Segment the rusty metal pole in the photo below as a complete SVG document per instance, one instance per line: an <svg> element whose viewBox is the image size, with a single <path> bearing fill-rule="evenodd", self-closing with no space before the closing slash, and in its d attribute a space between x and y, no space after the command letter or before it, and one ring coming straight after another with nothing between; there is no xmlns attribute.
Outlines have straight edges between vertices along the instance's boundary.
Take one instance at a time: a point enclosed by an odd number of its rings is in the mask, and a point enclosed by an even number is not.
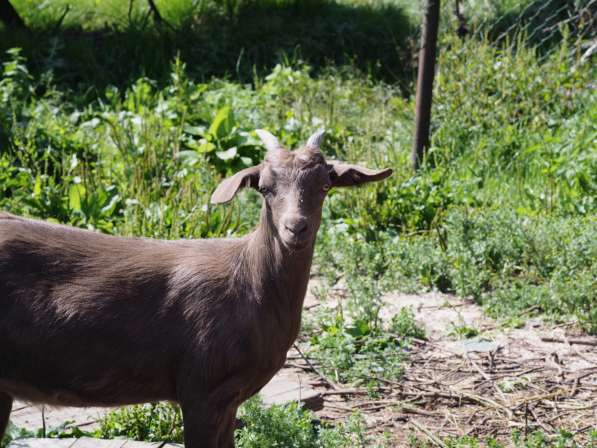
<svg viewBox="0 0 597 448"><path fill-rule="evenodd" d="M433 87L435 68L437 40L440 10L440 0L427 0L424 14L418 72L416 99L416 107L415 130L411 158L414 170L417 170L422 162L425 152L429 145L429 135Z"/></svg>

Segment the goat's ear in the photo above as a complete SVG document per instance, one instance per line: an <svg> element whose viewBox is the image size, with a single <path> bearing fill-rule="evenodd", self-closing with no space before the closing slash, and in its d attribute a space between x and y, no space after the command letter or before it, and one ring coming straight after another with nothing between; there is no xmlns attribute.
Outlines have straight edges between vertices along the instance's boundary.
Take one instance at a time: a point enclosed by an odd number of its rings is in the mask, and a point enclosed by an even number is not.
<svg viewBox="0 0 597 448"><path fill-rule="evenodd" d="M259 183L259 177L261 169L261 165L257 165L252 167L244 169L230 177L223 180L218 186L211 197L211 204L218 204L230 202L235 196L239 189L246 187L250 187L257 188Z"/></svg>
<svg viewBox="0 0 597 448"><path fill-rule="evenodd" d="M357 186L365 183L382 180L390 176L394 172L390 167L382 170L374 170L355 165L347 164L342 162L328 161L328 166L330 178L332 182L332 187L336 187Z"/></svg>

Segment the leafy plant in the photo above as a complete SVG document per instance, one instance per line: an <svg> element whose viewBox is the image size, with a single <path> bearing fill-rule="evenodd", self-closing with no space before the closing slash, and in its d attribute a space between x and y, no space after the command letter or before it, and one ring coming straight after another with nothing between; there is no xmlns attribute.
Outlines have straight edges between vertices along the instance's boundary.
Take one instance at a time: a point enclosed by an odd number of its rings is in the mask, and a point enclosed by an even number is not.
<svg viewBox="0 0 597 448"><path fill-rule="evenodd" d="M243 405L241 412L241 416L244 426L236 432L236 445L240 448L267 448L282 447L305 448L343 448L368 446L362 419L356 414L351 417L344 423L340 423L337 427L333 427L316 420L314 415L308 411L302 410L295 404L284 406L275 405L266 409L260 403L258 399L252 399Z"/></svg>
<svg viewBox="0 0 597 448"><path fill-rule="evenodd" d="M401 309L399 313L391 318L390 325L391 331L403 338L413 338L421 340L427 340L425 330L416 323L414 313L410 307L406 307Z"/></svg>
<svg viewBox="0 0 597 448"><path fill-rule="evenodd" d="M153 403L123 408L109 413L102 419L99 434L100 438L110 439L118 437L124 437L133 440L155 442L183 442L183 427L182 414L179 407L171 404L163 403Z"/></svg>
<svg viewBox="0 0 597 448"><path fill-rule="evenodd" d="M23 438L34 437L35 434L32 432L16 426L9 422L8 427L4 436L0 441L0 448L6 448L12 441L17 440Z"/></svg>
<svg viewBox="0 0 597 448"><path fill-rule="evenodd" d="M340 315L336 315L335 319L327 322L320 322L320 332L311 336L310 341L311 350L308 354L322 366L323 371L335 381L345 383L351 382L365 385L374 390L377 385L382 384L386 380L393 381L398 379L402 372L402 364L406 356L406 342L394 334L373 328L365 320L360 320L350 323L346 322Z"/></svg>
<svg viewBox="0 0 597 448"><path fill-rule="evenodd" d="M184 143L190 150L182 151L178 154L188 166L192 166L198 162L202 154L223 176L236 170L251 166L260 162L263 152L259 141L248 132L239 129L232 110L230 106L224 106L216 112L215 116L209 127L185 125L184 130L185 134Z"/></svg>
<svg viewBox="0 0 597 448"><path fill-rule="evenodd" d="M299 408L296 403L282 406L263 407L258 398L253 398L245 403L241 408L239 415L243 423L242 427L236 431L236 445L241 448L293 447L300 448L315 448L361 446L365 446L366 440L362 421L357 414L335 427L324 424L316 420L314 415L308 411ZM111 412L102 420L100 429L92 436L106 438L124 437L135 440L154 442L183 442L182 414L178 406L162 403L155 404L134 406Z"/></svg>
<svg viewBox="0 0 597 448"><path fill-rule="evenodd" d="M480 331L473 327L464 324L460 324L456 325L457 324L452 323L452 328L449 333L450 335L455 336L462 339L462 338L467 339L473 338L479 335Z"/></svg>

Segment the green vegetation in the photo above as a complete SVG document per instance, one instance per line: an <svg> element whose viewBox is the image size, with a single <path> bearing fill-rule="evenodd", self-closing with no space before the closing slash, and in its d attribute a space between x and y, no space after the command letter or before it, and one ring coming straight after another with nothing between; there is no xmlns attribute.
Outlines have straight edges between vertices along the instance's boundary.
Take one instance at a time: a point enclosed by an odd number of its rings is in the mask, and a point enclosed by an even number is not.
<svg viewBox="0 0 597 448"><path fill-rule="evenodd" d="M326 375L337 383L351 383L355 385L366 386L373 394L379 385L399 379L402 371L402 364L406 357L412 338L425 339L425 332L415 323L413 311L405 307L386 324L380 319L381 299L381 292L373 275L367 272L359 274L351 271L351 267L366 266L363 258L350 257L351 263L346 270L349 296L345 303L340 303L335 308L324 310L317 315L316 322L308 322L304 331L309 337L306 347L309 358L316 360Z"/></svg>
<svg viewBox="0 0 597 448"><path fill-rule="evenodd" d="M597 331L595 286L597 251L596 234L597 160L595 116L597 109L596 95L589 89L596 70L586 65L572 68L568 59L569 48L564 42L559 51L540 59L532 50L521 48L515 52L501 51L484 42L470 41L463 45L455 39L445 39L450 48L441 55L435 109L436 125L431 152L423 171L414 177L407 169L399 169L392 181L368 191L334 195L330 205L320 264L331 263L342 273L350 266L351 249L338 251L333 248L365 245L372 255L363 262L373 270L366 275L379 280L383 288L400 288L409 290L436 289L474 298L496 316L511 317L523 312L548 315L556 319L573 316L590 332ZM394 121L386 120L357 152L356 158L371 160L375 163L405 167L407 152L392 145L407 144L410 128L406 120L409 104L400 104L395 98L383 106Z"/></svg>
<svg viewBox="0 0 597 448"><path fill-rule="evenodd" d="M524 43L530 29L511 28L510 46L496 45L492 39L524 15L536 22L551 11L547 7L536 16L528 1L474 2L467 10L474 33L464 42L454 36L451 9L444 10L433 115L432 149L422 169L414 175L408 162L414 112L414 54L420 17L412 2L354 0L157 2L168 25L155 25L142 2L135 2L129 18L127 1L78 1L59 22L68 2L14 1L29 27L29 31L0 30L0 209L115 234L168 238L193 238L243 234L256 223L260 201L256 192L245 192L230 206L213 208L207 202L220 178L260 160L264 150L252 131L259 126L270 130L289 146L300 144L314 129L324 126L328 131L323 149L329 157L396 169L390 180L355 191L331 191L318 239L316 265L325 280L321 297L342 277L348 298L306 322L300 342L332 380L374 388L386 381L398 381L411 339L425 339L408 309L385 324L379 317L383 292L439 290L473 298L495 317L514 324L533 315L557 321L577 321L586 332L597 333L597 125L596 65L580 63L579 24L560 29L538 49ZM313 415L290 407L264 410L254 400L244 407L245 427L236 433L239 447L285 446L290 435L305 447L366 445L362 424L358 418L334 429L312 424ZM103 437L124 436L148 440L181 440L179 410L165 405L146 405L110 414L100 430ZM539 432L515 443L522 447L544 446ZM446 441L447 446L474 447L480 440ZM455 333L467 338L475 329L454 328ZM552 446L571 446L565 433ZM14 428L7 437L20 436Z"/></svg>
<svg viewBox="0 0 597 448"><path fill-rule="evenodd" d="M35 434L29 432L21 428L19 428L9 423L6 433L0 441L0 448L5 448L11 441L19 439L29 437L33 437Z"/></svg>
<svg viewBox="0 0 597 448"><path fill-rule="evenodd" d="M349 448L355 446L369 446L370 439L365 435L364 423L360 417L355 414L344 423L341 423L335 427L329 427L318 422L312 413L300 409L294 404L283 407L273 406L265 411L257 399L250 399L241 409L240 416L243 422L244 426L236 432L236 444L238 448L271 448L282 447L305 448Z"/></svg>
<svg viewBox="0 0 597 448"><path fill-rule="evenodd" d="M98 432L94 436L105 439L110 439L118 437L122 437L133 440L157 442L162 441L183 443L183 425L182 414L179 407L168 403L153 403L151 404L137 405L113 411L107 414L101 422L101 426Z"/></svg>
<svg viewBox="0 0 597 448"><path fill-rule="evenodd" d="M85 95L91 84L100 91L110 84L125 88L142 76L147 76L163 86L169 82L169 65L177 55L189 63L189 72L195 79L208 80L211 76L230 77L252 83L255 73L266 75L283 59L301 60L319 68L328 64L353 66L376 77L395 81L409 78L413 75L412 40L419 20L411 20L415 12L409 2L348 0L335 2L324 0L231 0L221 1L157 0L156 3L168 25L157 26L153 23L145 1L135 1L129 14L129 0L78 1L56 0L41 3L36 0L14 0L14 4L37 38L32 39L30 32L0 32L0 48L22 47L27 55L36 74L51 69L57 82ZM48 41L48 45L38 46L39 38Z"/></svg>
<svg viewBox="0 0 597 448"><path fill-rule="evenodd" d="M296 404L281 406L274 405L265 410L257 398L253 398L242 406L239 413L243 426L236 432L236 447L241 448L269 448L282 447L305 448L347 448L355 445L363 446L370 441L365 434L362 419L356 414L345 422L333 427L320 423L311 412L298 408ZM168 404L150 404L136 406L111 412L102 420L100 430L89 435L104 438L124 437L135 440L154 441L183 442L182 427L182 417L179 407Z"/></svg>
<svg viewBox="0 0 597 448"><path fill-rule="evenodd" d="M86 432L77 427L74 427L70 424L73 422L66 421L56 427L50 428L40 428L35 431L32 431L12 425L10 421L5 435L0 442L0 448L4 448L8 446L8 444L15 440L26 438L78 438L86 436L97 436L100 434Z"/></svg>

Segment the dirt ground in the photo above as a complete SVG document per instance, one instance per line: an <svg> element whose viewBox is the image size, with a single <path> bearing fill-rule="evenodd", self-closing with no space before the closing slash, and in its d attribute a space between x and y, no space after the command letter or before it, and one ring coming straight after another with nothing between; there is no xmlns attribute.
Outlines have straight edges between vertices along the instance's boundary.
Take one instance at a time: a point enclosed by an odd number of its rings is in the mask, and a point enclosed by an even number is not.
<svg viewBox="0 0 597 448"><path fill-rule="evenodd" d="M302 367L307 377L304 381L319 389L324 399L322 408L316 412L324 420L334 420L345 417L357 409L363 414L369 433L390 432L397 446L404 446L409 435L414 435L437 446L444 446L437 436L469 436L492 437L507 443L515 429L525 434L539 429L550 435L556 435L562 427L572 432L576 441L583 445L588 442L589 431L597 426L597 338L585 335L573 325L551 325L538 319L529 319L523 328L509 328L486 316L478 305L471 301L443 294L430 293L421 295L388 294L384 297L383 318L389 318L406 306L412 307L418 323L425 328L428 341L414 341L402 379L386 382L378 398L372 399L365 390L350 389L330 384L314 364L310 364L297 353L289 353L289 365ZM478 329L479 334L468 339L455 334L454 328ZM306 310L312 310L320 305L314 297L308 296Z"/></svg>

